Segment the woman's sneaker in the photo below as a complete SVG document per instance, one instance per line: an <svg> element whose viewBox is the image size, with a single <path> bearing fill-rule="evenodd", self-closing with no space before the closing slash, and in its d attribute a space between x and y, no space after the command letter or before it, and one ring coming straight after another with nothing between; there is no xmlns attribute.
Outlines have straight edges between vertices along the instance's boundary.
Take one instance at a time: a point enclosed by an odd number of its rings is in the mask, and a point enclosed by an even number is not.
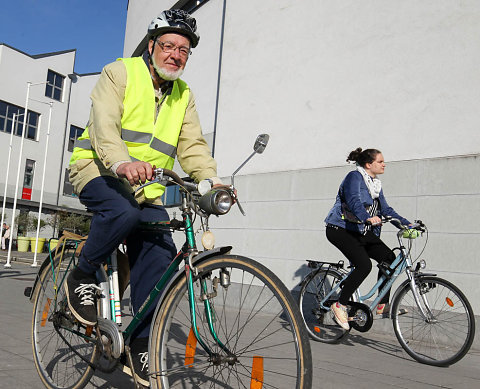
<svg viewBox="0 0 480 389"><path fill-rule="evenodd" d="M132 341L130 345L131 354L137 382L144 386L148 387L150 386L148 374L148 337L144 338L137 338ZM133 377L131 370L127 363L124 363L123 371L129 375Z"/></svg>
<svg viewBox="0 0 480 389"><path fill-rule="evenodd" d="M348 331L350 328L348 321L348 318L347 307L343 305L338 302L332 304L331 309L334 314L335 321L340 325L343 329Z"/></svg>
<svg viewBox="0 0 480 389"><path fill-rule="evenodd" d="M77 267L70 272L67 278L65 285L65 289L67 297L68 306L72 313L78 321L86 325L92 326L96 325L97 321L96 292L102 290L96 284L95 274L89 274L85 273Z"/></svg>

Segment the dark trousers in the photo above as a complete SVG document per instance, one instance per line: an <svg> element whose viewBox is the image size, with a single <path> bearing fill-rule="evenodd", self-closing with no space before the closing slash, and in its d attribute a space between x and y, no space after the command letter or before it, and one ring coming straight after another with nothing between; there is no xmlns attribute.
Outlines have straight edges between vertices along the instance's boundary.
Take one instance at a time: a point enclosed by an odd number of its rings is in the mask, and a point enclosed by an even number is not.
<svg viewBox="0 0 480 389"><path fill-rule="evenodd" d="M339 298L339 302L344 305L348 303L354 292L361 284L369 274L372 268L371 258L378 262L385 262L391 264L395 258L395 254L370 230L364 235L341 228L327 226L326 231L326 235L328 240L341 251L344 255L355 267L352 272L345 281ZM390 292L389 290L379 303L388 303ZM378 277L382 276L380 271Z"/></svg>
<svg viewBox="0 0 480 389"><path fill-rule="evenodd" d="M126 240L130 267L130 284L131 300L134 312L138 310L166 269L177 252L170 232L141 232L137 230L138 222L143 221L167 221L169 217L164 207L145 204L139 205L132 195L118 179L106 176L100 176L89 182L80 193L80 202L86 206L93 214L89 236L82 250L79 260L79 268L85 272L94 273L98 268L119 245ZM135 331L132 337L148 337L150 325L156 304L153 303L143 321Z"/></svg>

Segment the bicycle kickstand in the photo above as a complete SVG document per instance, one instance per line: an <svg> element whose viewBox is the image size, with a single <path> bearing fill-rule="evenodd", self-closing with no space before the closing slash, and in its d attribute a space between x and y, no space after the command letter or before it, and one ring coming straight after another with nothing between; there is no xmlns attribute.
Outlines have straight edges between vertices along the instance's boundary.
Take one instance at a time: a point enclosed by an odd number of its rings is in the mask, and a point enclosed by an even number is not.
<svg viewBox="0 0 480 389"><path fill-rule="evenodd" d="M130 348L129 346L125 346L125 351L127 359L128 364L132 373L133 381L134 379L134 384L136 389L141 389L144 387L139 383L138 383L134 368Z"/></svg>

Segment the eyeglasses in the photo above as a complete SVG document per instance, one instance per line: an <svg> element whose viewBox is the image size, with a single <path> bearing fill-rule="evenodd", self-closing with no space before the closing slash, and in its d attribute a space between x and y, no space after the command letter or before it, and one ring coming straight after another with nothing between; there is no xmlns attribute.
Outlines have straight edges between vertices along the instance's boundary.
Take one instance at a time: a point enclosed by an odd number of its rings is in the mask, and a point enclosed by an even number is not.
<svg viewBox="0 0 480 389"><path fill-rule="evenodd" d="M191 53L191 51L188 47L182 46L178 46L173 43L168 41L166 42L162 42L157 40L157 44L159 45L163 52L168 53L172 53L176 51L178 48L180 57L184 58L184 59L188 58Z"/></svg>

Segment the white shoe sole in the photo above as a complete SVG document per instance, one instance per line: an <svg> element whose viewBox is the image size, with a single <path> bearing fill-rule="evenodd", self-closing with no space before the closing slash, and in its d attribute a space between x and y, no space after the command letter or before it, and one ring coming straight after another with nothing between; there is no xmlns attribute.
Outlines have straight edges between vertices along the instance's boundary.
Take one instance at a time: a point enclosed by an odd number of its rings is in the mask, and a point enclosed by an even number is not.
<svg viewBox="0 0 480 389"><path fill-rule="evenodd" d="M68 306L70 310L74 316L79 322L88 326L94 326L98 323L94 322L91 322L86 320L79 315L72 306L69 299L69 295L67 282L65 280L64 287L66 294Z"/></svg>

